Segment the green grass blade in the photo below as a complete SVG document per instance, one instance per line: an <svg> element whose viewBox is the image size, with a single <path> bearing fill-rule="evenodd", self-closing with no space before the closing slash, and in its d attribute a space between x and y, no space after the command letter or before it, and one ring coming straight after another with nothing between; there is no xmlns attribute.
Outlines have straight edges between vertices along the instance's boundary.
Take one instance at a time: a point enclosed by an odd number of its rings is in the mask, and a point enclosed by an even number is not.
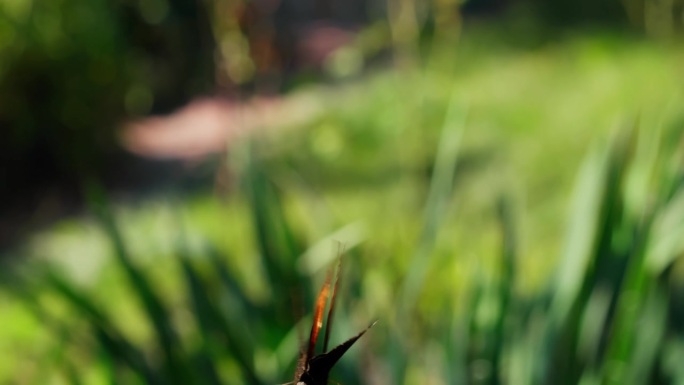
<svg viewBox="0 0 684 385"><path fill-rule="evenodd" d="M668 306L667 301L667 288L664 282L659 282L647 293L644 304L643 309L640 315L640 321L638 325L632 332L636 334L634 343L635 349L633 350L625 379L626 383L637 385L654 383L654 375L657 371L658 362L661 357L663 344L665 336L667 325Z"/></svg>
<svg viewBox="0 0 684 385"><path fill-rule="evenodd" d="M271 287L272 295L277 296L287 293L300 284L302 278L295 269L297 259L304 250L296 238L294 230L288 221L282 206L281 198L275 186L265 173L263 167L253 154L251 149L248 149L245 179L245 185L250 202L250 208L252 212L252 223L254 227L258 249L262 260L262 266L268 277ZM292 311L292 305L287 301L278 300L277 303L278 311L283 318Z"/></svg>
<svg viewBox="0 0 684 385"><path fill-rule="evenodd" d="M218 275L220 282L223 295L231 311L239 312L240 316L245 319L245 321L249 323L257 321L254 317L259 315L263 310L254 304L252 300L249 299L232 273L225 264L226 257L216 248L209 245L207 251L213 271Z"/></svg>
<svg viewBox="0 0 684 385"><path fill-rule="evenodd" d="M204 349L209 357L217 354L226 349L238 363L248 383L255 384L261 383L254 366L254 353L253 349L254 341L250 338L251 334L248 329L248 320L241 317L244 313L237 311L223 313L214 299L209 297L209 288L204 284L204 280L190 263L186 256L181 261L183 271L190 295L195 317L199 326L204 342ZM211 360L205 359L203 366L211 366Z"/></svg>
<svg viewBox="0 0 684 385"><path fill-rule="evenodd" d="M592 293L599 281L603 281L613 288L611 292L616 292L622 281L621 270L613 271L614 263L625 264L626 260L614 260L613 242L616 231L623 229L622 214L623 203L622 188L627 166L631 158L634 136L629 131L619 137L606 158L599 152L594 151L585 163L582 169L575 194L573 213L564 252L554 287L555 294L550 311L550 322L547 337L547 346L553 353L542 353L542 357L552 357L552 361L539 360L545 380L560 384L574 384L578 382L587 363L579 359L577 353L583 315Z"/></svg>
<svg viewBox="0 0 684 385"><path fill-rule="evenodd" d="M610 337L602 370L602 384L622 384L632 380L623 370L614 371L615 366L629 365L630 357L636 348L635 341L640 327L641 309L660 301L659 297L655 297L648 301L647 296L649 291L653 290L654 280L644 265L645 247L648 241L648 230L650 226L650 222L644 225L644 229L640 231L642 238L639 245L630 259L626 276L619 289L615 313L610 332ZM661 311L657 307L654 311Z"/></svg>
<svg viewBox="0 0 684 385"><path fill-rule="evenodd" d="M454 93L443 127L435 160L434 173L431 179L427 200L425 206L423 226L419 240L410 262L408 271L397 296L398 302L395 317L399 329L395 330L390 349L390 359L393 371L392 378L395 383L403 383L405 376L407 358L400 340L407 331L408 324L407 320L412 319L412 313L418 299L431 263L431 254L434 243L441 224L448 209L453 189L454 177L465 124L466 114Z"/></svg>
<svg viewBox="0 0 684 385"><path fill-rule="evenodd" d="M467 309L471 310L466 312L467 330L467 338L465 342L467 347L466 354L467 383L472 383L477 378L481 378L482 375L477 366L478 362L482 362L481 359L485 354L486 344L483 339L483 335L481 323L479 319L480 310L485 306L486 299L485 286L482 277L478 275L473 284L467 304ZM490 373L482 373L487 376Z"/></svg>
<svg viewBox="0 0 684 385"><path fill-rule="evenodd" d="M144 378L148 384L161 384L165 383L146 361L143 354L121 334L117 330L109 319L92 301L69 284L66 280L51 272L46 275L48 285L57 293L81 313L88 322L98 342L113 360L127 366Z"/></svg>
<svg viewBox="0 0 684 385"><path fill-rule="evenodd" d="M418 245L411 260L410 266L400 292L399 299L399 318L404 318L408 316L414 307L426 277L430 264L431 251L438 232L448 208L451 198L458 157L465 125L466 114L455 95L452 100L446 117L435 160L434 173L431 179L424 215L424 222Z"/></svg>
<svg viewBox="0 0 684 385"><path fill-rule="evenodd" d="M506 325L509 318L509 314L514 288L515 263L517 245L516 236L512 204L508 198L503 197L499 202L497 211L502 235L501 269L498 285L498 293L499 315L494 326L492 339L493 341L492 354L490 360L493 372L491 384L497 385L502 383L501 375L502 371L502 362L504 346L506 338Z"/></svg>
<svg viewBox="0 0 684 385"><path fill-rule="evenodd" d="M211 302L206 297L206 288L202 286L202 281L190 264L186 257L181 257L181 264L186 282L187 290L190 294L193 313L202 336L202 345L199 353L195 360L200 369L195 371L195 373L201 373L200 377L204 378L203 384L211 385L220 385L220 381L218 377L218 372L213 362L212 357L218 357L219 347L214 345L215 341L212 331L212 321L211 319L213 310Z"/></svg>
<svg viewBox="0 0 684 385"><path fill-rule="evenodd" d="M152 326L163 354L165 370L169 375L171 383L175 384L184 385L191 383L191 377L186 363L183 359L183 350L173 325L171 315L163 303L159 294L155 292L153 284L134 264L111 211L108 206L103 192L96 188L92 188L89 192L93 207L102 223L114 249L117 262L122 267L129 282Z"/></svg>

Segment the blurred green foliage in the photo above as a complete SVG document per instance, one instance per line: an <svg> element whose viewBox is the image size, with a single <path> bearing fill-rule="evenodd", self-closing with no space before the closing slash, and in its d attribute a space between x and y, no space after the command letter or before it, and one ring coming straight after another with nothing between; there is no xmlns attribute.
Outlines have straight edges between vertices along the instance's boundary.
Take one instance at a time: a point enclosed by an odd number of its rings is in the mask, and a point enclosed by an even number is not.
<svg viewBox="0 0 684 385"><path fill-rule="evenodd" d="M528 383L675 383L682 379L677 363L682 354L680 254L682 129L675 66L682 58L665 47L609 35L578 38L540 51L490 45L485 34L463 41L459 53L436 49L421 69L399 69L370 76L365 83L332 90L338 98L328 111L313 118L302 131L283 131L261 138L254 146L236 145L230 158L236 189L222 202L199 196L177 204L109 209L102 199L95 199L95 219L65 226L38 242L33 253L52 254L49 271L39 259L8 276L28 279L20 285L4 280L13 296L4 298L11 325L27 324L30 330L18 334L23 341L36 341L31 348L13 346L13 365L1 371L8 380L40 384L57 377L69 383L278 383L290 380L298 350L297 326L310 326L305 312L300 322L296 308L309 308L323 269L334 259L334 239L348 243L341 310L332 341L341 341L375 317L381 322L335 369L332 377L345 383ZM41 371L22 365L29 357L39 360ZM623 122L611 136L607 130L617 117ZM561 213L572 195L569 214ZM15 333L19 326L12 326L2 333Z"/></svg>
<svg viewBox="0 0 684 385"><path fill-rule="evenodd" d="M344 383L506 383L661 384L684 382L681 300L682 173L681 56L676 45L656 44L613 34L596 34L537 44L534 51L506 43L509 31L473 30L458 43L435 41L414 64L367 75L361 82L312 91L326 108L297 131L285 130L261 138L254 145L235 144L229 156L235 187L223 200L202 195L169 202L116 205L92 191L93 216L67 221L39 236L18 253L26 260L2 271L0 350L6 359L0 366L0 382L24 384L66 383L235 384L281 383L290 380L298 350L297 327L309 327L307 312L322 271L334 257L334 239L348 244L342 303L332 341L341 341L376 317L381 323L341 361L332 377ZM157 101L148 66L116 52L128 44L104 2L78 7L66 1L48 15L86 12L91 16L68 27L87 30L97 23L98 34L39 34L50 23L37 16L51 4L6 3L6 23L42 24L30 33L15 35L0 23L0 47L13 59L0 64L9 87L0 92L0 107L18 103L0 117L21 123L10 140L18 150L28 148L33 130L49 123L70 130L82 126L84 137L56 136L60 168L81 167L70 147L97 142L91 123L100 119L109 125L121 111L143 113ZM135 9L148 24L157 25L165 11L153 4ZM44 84L55 84L57 98L35 99ZM45 103L45 117L29 110L36 101ZM571 212L562 214L572 192Z"/></svg>

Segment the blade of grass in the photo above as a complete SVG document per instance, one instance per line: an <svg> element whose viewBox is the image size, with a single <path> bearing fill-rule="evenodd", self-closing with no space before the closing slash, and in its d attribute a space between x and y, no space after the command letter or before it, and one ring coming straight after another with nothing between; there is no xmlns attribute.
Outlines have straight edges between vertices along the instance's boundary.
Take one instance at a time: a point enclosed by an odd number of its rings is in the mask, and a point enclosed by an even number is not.
<svg viewBox="0 0 684 385"><path fill-rule="evenodd" d="M408 326L406 320L410 319L431 263L431 251L439 229L445 214L448 208L453 189L453 185L458 156L465 124L466 114L459 102L454 92L445 120L438 146L434 168L434 173L431 180L424 213L424 221L417 247L412 256L407 273L399 290L395 318L398 325ZM394 383L403 383L405 379L405 373L407 365L407 358L400 340L408 332L405 330L396 330L390 349L390 358L393 372L392 377Z"/></svg>
<svg viewBox="0 0 684 385"><path fill-rule="evenodd" d="M184 385L192 382L187 364L183 359L183 350L172 323L172 318L162 301L160 295L155 292L153 284L134 264L126 246L117 224L111 211L104 193L99 187L93 185L88 192L91 204L101 222L114 248L116 260L124 271L141 305L152 325L159 345L163 353L165 370L169 375L169 381L174 384Z"/></svg>
<svg viewBox="0 0 684 385"><path fill-rule="evenodd" d="M200 367L199 374L204 379L203 383L209 385L220 385L218 372L211 357L218 357L217 347L214 346L215 342L212 327L213 307L211 301L206 298L207 292L196 272L192 267L186 257L182 256L180 262L186 283L186 289L189 293L193 311L192 313L196 320L202 339L202 345L200 351L195 359Z"/></svg>
<svg viewBox="0 0 684 385"><path fill-rule="evenodd" d="M249 384L258 384L262 382L257 375L254 366L254 352L252 348L254 341L249 337L248 320L241 317L243 312L239 310L223 314L214 300L208 296L209 289L200 275L190 263L187 257L181 257L181 263L195 316L204 341L204 349L208 357L202 366L210 365L213 369L213 377L218 378L216 369L212 366L210 357L218 354L217 350L227 349L237 361L244 376ZM216 347L216 343L221 343L223 347ZM225 318L230 316L230 320Z"/></svg>
<svg viewBox="0 0 684 385"><path fill-rule="evenodd" d="M642 307L647 305L647 294L652 290L654 283L653 279L644 265L645 251L649 233L650 222L647 222L639 233L642 234L638 246L630 260L626 276L618 292L617 305L603 366L601 370L602 376L602 384L624 384L631 380L623 370L613 370L617 367L622 366L626 368L629 364L629 359L635 348L635 339L639 329L638 325ZM659 301L657 297L652 301Z"/></svg>
<svg viewBox="0 0 684 385"><path fill-rule="evenodd" d="M655 384L653 376L657 371L658 361L661 358L663 341L665 336L667 324L667 289L665 283L661 281L655 284L646 294L643 309L640 315L640 321L637 328L631 331L635 334L634 346L639 348L634 349L626 373L625 380L625 384Z"/></svg>
<svg viewBox="0 0 684 385"><path fill-rule="evenodd" d="M262 261L262 266L267 274L273 296L278 296L288 292L299 283L302 277L298 275L295 269L296 259L304 250L296 239L293 228L287 220L282 205L281 199L274 185L267 177L260 162L256 159L252 147L246 147L245 183L252 213L252 221L256 236L257 245ZM288 301L276 301L281 320L292 308Z"/></svg>
<svg viewBox="0 0 684 385"><path fill-rule="evenodd" d="M506 337L506 323L510 308L513 291L515 262L516 254L516 241L515 228L510 198L502 197L498 204L498 217L501 228L502 237L501 268L498 287L499 316L494 326L492 339L494 344L490 361L493 373L491 384L497 385L503 382L501 378L503 350Z"/></svg>
<svg viewBox="0 0 684 385"><path fill-rule="evenodd" d="M465 125L466 113L454 94L446 117L435 160L434 173L431 180L424 213L424 222L417 248L412 257L409 269L399 294L399 318L407 317L413 309L422 287L430 264L430 253L440 227L448 208L452 193L456 167Z"/></svg>
<svg viewBox="0 0 684 385"><path fill-rule="evenodd" d="M582 315L593 291L602 278L601 273L613 273L610 269L614 231L622 227L622 187L627 166L632 152L634 136L630 130L622 133L606 157L596 150L592 153L583 166L575 195L574 208L565 248L560 267L554 286L555 297L550 310L550 320L546 346L552 351L540 354L540 363L545 381L561 384L576 384L586 363L580 360L577 353ZM608 284L614 287L619 286L622 279L620 275L608 277ZM551 362L546 362L546 357L551 357Z"/></svg>
<svg viewBox="0 0 684 385"><path fill-rule="evenodd" d="M118 331L108 317L88 298L73 287L64 279L55 273L49 272L46 276L48 286L58 293L69 303L85 317L99 343L113 360L129 367L149 384L162 384L167 383L146 361L142 352L140 351L122 335Z"/></svg>

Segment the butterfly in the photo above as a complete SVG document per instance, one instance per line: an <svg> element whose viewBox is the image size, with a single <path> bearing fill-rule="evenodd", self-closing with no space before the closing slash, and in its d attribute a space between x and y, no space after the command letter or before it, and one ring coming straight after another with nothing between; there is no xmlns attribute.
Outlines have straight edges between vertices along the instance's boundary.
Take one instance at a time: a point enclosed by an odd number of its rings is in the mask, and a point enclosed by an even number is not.
<svg viewBox="0 0 684 385"><path fill-rule="evenodd" d="M327 385L329 374L332 368L348 349L372 327L377 321L373 322L365 329L353 337L327 352L330 333L335 307L335 302L338 286L338 282L339 272L341 268L341 260L338 261L335 278L331 293L331 284L332 270L328 271L325 282L318 295L315 305L313 316L313 322L310 333L308 345L306 350L302 349L300 355L295 373L294 381L288 384L305 385ZM318 337L323 324L323 315L326 303L330 295L330 300L324 337L323 352L315 356L315 348Z"/></svg>

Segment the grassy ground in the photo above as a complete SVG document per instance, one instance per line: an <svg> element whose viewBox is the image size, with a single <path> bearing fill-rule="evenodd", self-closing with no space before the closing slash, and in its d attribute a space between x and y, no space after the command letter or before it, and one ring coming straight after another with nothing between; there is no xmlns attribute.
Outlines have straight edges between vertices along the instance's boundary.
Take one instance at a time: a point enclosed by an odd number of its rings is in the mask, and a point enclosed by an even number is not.
<svg viewBox="0 0 684 385"><path fill-rule="evenodd" d="M570 210L570 197L577 187L576 176L590 151L605 148L620 129L637 124L643 128L639 143L649 141L649 130L675 125L681 117L684 52L670 45L599 33L563 37L534 48L502 43L500 36L466 31L460 44L437 45L422 59L394 69L384 69L335 87L316 90L323 110L295 130L275 131L259 140L255 149L260 171L280 190L283 210L302 244L319 246L291 260L297 276L307 278L305 293L316 288L326 263L334 258L334 239L348 244L346 298L334 340L340 341L376 317L382 321L369 335L363 354L371 356L372 369L345 364L338 378L352 384L356 370L367 383L437 383L448 380L449 349L442 344L443 329L450 324L485 324L505 310L502 298L490 295L501 281L501 224L508 220L497 209L502 196L508 201L515 234L515 279L508 287L520 305L553 290L557 264L568 235L568 223L578 210ZM211 193L116 205L114 212L135 265L146 274L168 307L184 346L202 346L188 298L182 266L174 261L179 251L178 234L184 233L200 276L214 274L202 248L208 244L224 253L223 260L250 303L265 307L282 300L283 292L273 291L290 281L275 283L264 257L263 241L253 230L255 197L239 187L245 148L238 144L231 153L236 183L226 196L217 197ZM31 239L21 253L31 258L50 261L67 270L76 283L110 314L114 323L156 361L150 347L156 339L145 311L130 299L137 297L112 254L109 234L94 217L70 219ZM60 356L72 357L84 383L104 383L112 362L93 357L92 338L82 331L62 338L40 322L16 296L1 292L0 299L3 326L0 330L0 351L7 359L0 363L0 383L48 383L67 378L59 367ZM263 381L288 382L291 362L279 359L282 350L296 356L297 348L293 333L296 316L263 325L255 339L253 367ZM510 362L504 371L510 383L531 383L525 358L536 345L510 337L503 354ZM40 291L39 304L71 326L88 324L50 289ZM224 354L217 364L219 375L229 383L250 383L234 354ZM599 364L585 380L608 383L612 375ZM381 367L401 380L385 382L375 379ZM464 364L469 375L491 377L492 368L475 370ZM465 328L472 336L457 341L472 345L480 327ZM391 345L420 354L393 357Z"/></svg>

